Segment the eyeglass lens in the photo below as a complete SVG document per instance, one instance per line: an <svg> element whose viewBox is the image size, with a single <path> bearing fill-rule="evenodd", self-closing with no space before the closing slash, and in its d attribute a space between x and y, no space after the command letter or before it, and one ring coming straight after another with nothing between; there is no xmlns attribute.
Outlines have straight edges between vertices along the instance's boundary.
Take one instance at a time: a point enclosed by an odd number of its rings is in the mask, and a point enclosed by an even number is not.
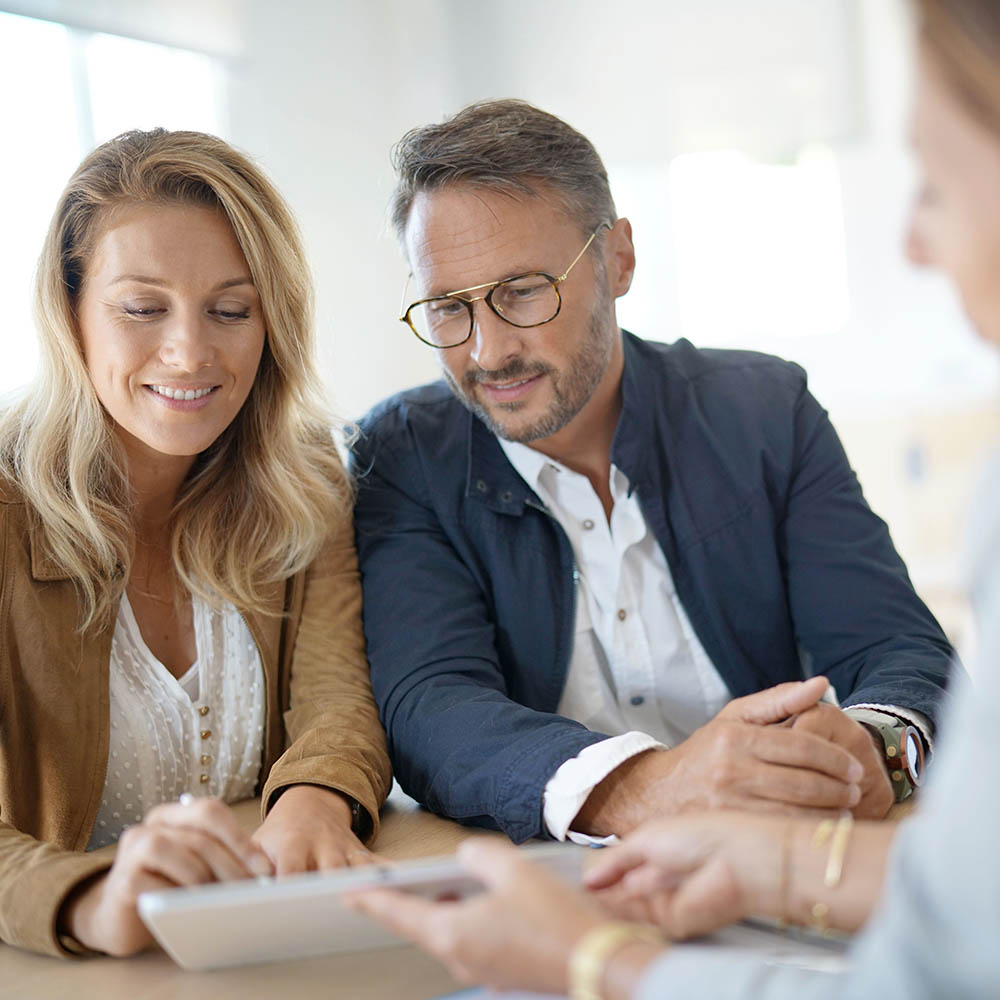
<svg viewBox="0 0 1000 1000"><path fill-rule="evenodd" d="M560 304L559 295L551 279L544 274L529 274L508 279L497 284L485 297L490 308L503 319L514 326L529 327L546 323L558 313ZM420 337L438 346L456 345L466 340L471 332L472 316L472 301L456 296L433 299L411 307L409 318Z"/></svg>

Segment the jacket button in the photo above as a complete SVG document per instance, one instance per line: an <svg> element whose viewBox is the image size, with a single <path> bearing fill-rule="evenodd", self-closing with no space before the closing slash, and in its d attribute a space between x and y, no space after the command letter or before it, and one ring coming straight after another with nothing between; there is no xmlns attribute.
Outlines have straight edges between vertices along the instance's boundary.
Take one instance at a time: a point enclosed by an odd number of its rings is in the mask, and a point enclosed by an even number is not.
<svg viewBox="0 0 1000 1000"><path fill-rule="evenodd" d="M511 491L506 491L500 497L501 501L505 503L509 503L513 499L513 495Z"/></svg>
<svg viewBox="0 0 1000 1000"><path fill-rule="evenodd" d="M488 492L488 486L485 480L479 479L476 483L476 488L480 493L484 493Z"/></svg>

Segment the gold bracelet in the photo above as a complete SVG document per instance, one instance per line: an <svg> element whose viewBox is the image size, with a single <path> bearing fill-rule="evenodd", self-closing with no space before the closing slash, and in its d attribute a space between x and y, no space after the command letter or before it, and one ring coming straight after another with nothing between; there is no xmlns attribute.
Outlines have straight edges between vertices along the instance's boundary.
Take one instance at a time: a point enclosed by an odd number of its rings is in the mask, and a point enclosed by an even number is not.
<svg viewBox="0 0 1000 1000"><path fill-rule="evenodd" d="M573 949L568 962L568 994L571 1000L603 1000L602 981L608 961L615 952L631 943L646 943L664 945L664 939L660 933L650 926L621 922L609 922L598 926L583 936Z"/></svg>
<svg viewBox="0 0 1000 1000"><path fill-rule="evenodd" d="M845 811L835 825L833 820L824 820L817 826L812 839L813 846L819 848L830 842L830 848L823 880L826 888L835 889L841 882L844 862L854 822L852 814ZM822 933L826 933L828 929L829 904L817 900L810 909L810 926Z"/></svg>
<svg viewBox="0 0 1000 1000"><path fill-rule="evenodd" d="M840 883L847 849L854 823L853 815L846 811L839 820L832 836L830 851L824 878L824 883L827 888L836 888Z"/></svg>

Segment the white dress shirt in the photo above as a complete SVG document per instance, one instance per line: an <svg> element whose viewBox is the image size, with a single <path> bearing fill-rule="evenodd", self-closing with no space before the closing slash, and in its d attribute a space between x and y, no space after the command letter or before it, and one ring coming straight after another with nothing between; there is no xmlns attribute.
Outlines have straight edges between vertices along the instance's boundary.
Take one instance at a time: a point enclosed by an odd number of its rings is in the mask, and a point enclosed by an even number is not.
<svg viewBox="0 0 1000 1000"><path fill-rule="evenodd" d="M575 556L577 590L574 647L557 712L611 738L590 746L561 766L544 787L543 819L551 836L586 843L598 842L568 829L595 786L624 761L648 748L675 747L716 716L732 696L699 640L678 597L664 553L647 525L637 498L624 473L612 464L609 481L613 505L609 520L589 479L526 445L498 439L510 462L565 531ZM898 715L919 726L929 745L929 722L921 713L880 705L865 706Z"/></svg>

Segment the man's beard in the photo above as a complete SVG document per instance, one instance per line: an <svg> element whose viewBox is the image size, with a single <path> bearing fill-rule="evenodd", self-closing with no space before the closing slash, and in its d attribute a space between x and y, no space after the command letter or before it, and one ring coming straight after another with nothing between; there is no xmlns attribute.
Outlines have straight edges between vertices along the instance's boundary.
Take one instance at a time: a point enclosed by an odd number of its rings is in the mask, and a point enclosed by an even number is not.
<svg viewBox="0 0 1000 1000"><path fill-rule="evenodd" d="M550 437L560 431L579 413L594 394L610 363L615 331L608 315L606 290L599 287L598 301L590 318L586 337L561 372L543 364L515 360L500 370L488 371L473 367L463 375L461 385L447 368L441 368L445 378L456 397L496 435L507 440L525 444ZM553 398L546 412L533 423L514 429L508 428L494 415L498 410L516 414L524 404L519 401L493 403L489 409L475 397L475 388L480 382L509 382L539 376L549 377L552 385Z"/></svg>

